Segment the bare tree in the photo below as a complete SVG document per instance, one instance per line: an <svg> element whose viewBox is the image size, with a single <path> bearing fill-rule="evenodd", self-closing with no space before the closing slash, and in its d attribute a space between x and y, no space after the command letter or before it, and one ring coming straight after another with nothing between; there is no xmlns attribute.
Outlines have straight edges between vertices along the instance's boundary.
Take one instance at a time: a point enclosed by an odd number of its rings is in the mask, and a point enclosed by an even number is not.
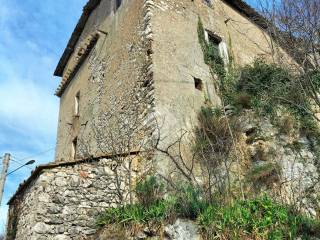
<svg viewBox="0 0 320 240"><path fill-rule="evenodd" d="M299 92L307 99L311 101L310 105L301 104L296 102L291 99L281 99L288 104L291 104L303 111L317 121L320 122L318 115L320 107L320 97L319 93L320 85L320 6L320 0L274 0L270 1L264 0L260 0L259 10L265 18L267 30L272 38L272 48L275 49L277 45L281 47L298 63L293 65L295 72L299 75L295 84Z"/></svg>
<svg viewBox="0 0 320 240"><path fill-rule="evenodd" d="M198 122L192 130L182 130L180 136L170 144L160 148L161 144L156 144L156 151L162 154L169 159L173 165L173 171L167 176L162 176L173 188L177 188L178 179L183 182L184 181L196 188L201 189L207 201L213 201L214 193L218 193L221 198L227 197L231 195L231 185L236 181L235 177L237 173L231 173L231 169L235 167L238 163L235 157L237 151L233 138L239 138L238 132L234 129L239 129L238 122L234 119L229 118L223 114L223 110L214 108L210 105L202 108L198 115ZM232 128L233 135L232 137L229 127ZM161 141L160 137L156 138Z"/></svg>

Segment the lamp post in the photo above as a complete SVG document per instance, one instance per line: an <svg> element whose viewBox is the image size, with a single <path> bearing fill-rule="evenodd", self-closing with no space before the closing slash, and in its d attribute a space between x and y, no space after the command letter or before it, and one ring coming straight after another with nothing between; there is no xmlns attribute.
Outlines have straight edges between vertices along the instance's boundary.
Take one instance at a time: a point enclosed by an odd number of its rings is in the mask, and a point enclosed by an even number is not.
<svg viewBox="0 0 320 240"><path fill-rule="evenodd" d="M1 178L2 182L1 180L2 185L1 183L0 187L0 207L2 202L2 197L4 189L4 184L7 176L26 166L29 165L31 165L35 163L35 160L31 160L26 163L22 165L16 169L7 174L6 175L7 167L3 172L3 176ZM10 157L10 155L8 154L6 154L6 158L9 159ZM9 161L10 160L6 161L9 162Z"/></svg>
<svg viewBox="0 0 320 240"><path fill-rule="evenodd" d="M7 176L15 172L25 166L34 164L35 162L35 160L31 160L29 161L23 165L12 171L5 176Z"/></svg>

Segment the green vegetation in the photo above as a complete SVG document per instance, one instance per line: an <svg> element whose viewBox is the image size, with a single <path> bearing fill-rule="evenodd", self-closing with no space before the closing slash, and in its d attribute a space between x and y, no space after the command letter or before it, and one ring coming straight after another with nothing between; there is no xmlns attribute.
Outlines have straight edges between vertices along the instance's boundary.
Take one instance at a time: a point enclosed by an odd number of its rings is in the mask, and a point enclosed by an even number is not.
<svg viewBox="0 0 320 240"><path fill-rule="evenodd" d="M168 198L168 199L155 202L147 207L144 206L140 203L117 208L111 208L106 210L105 213L100 216L97 222L98 226L102 227L103 226L109 224L117 224L128 225L134 223L146 223L155 221L160 222L166 220L170 217L173 212L174 207L176 202L175 199Z"/></svg>
<svg viewBox="0 0 320 240"><path fill-rule="evenodd" d="M206 199L204 198L201 190L189 185L183 186L182 184L171 198L176 200L175 201L174 209L175 211L175 215L178 217L193 219L196 219L199 214L204 211L204 210L208 205Z"/></svg>
<svg viewBox="0 0 320 240"><path fill-rule="evenodd" d="M285 69L275 64L270 64L261 59L257 59L252 65L248 65L236 69L232 67L226 72L223 61L216 46L206 42L204 28L201 20L199 17L198 26L198 34L199 42L203 50L205 63L210 67L212 74L217 74L219 77L219 87L221 96L225 105L234 105L239 114L244 109L251 109L261 116L268 117L275 122L279 119L279 113L284 112L289 113L295 120L295 121L305 135L316 141L316 144L320 143L320 132L313 114L312 100L318 97L310 98L303 89L316 93L320 88L320 72L316 71L310 72L307 76L296 74L292 74L290 70ZM232 48L228 50L232 53ZM230 44L232 39L229 39Z"/></svg>
<svg viewBox="0 0 320 240"><path fill-rule="evenodd" d="M255 110L260 115L265 116L276 117L278 109L284 109L291 113L299 120L306 116L306 112L305 109L309 109L310 102L298 89L299 80L288 71L279 67L275 64L268 64L261 60L257 60L251 65L247 65L240 69L233 77L229 77L229 79L222 79L225 87L221 89L226 103L234 105L239 108L250 108Z"/></svg>
<svg viewBox="0 0 320 240"><path fill-rule="evenodd" d="M216 73L220 78L225 77L226 73L224 63L219 53L219 50L217 46L209 42L209 44L205 39L205 31L201 20L199 17L198 26L198 36L201 47L204 54L204 58L205 62L211 69L212 73Z"/></svg>
<svg viewBox="0 0 320 240"><path fill-rule="evenodd" d="M247 175L247 180L250 182L256 183L259 182L272 181L277 179L280 175L280 166L276 163L267 163L260 166L257 166L253 168L252 169Z"/></svg>
<svg viewBox="0 0 320 240"><path fill-rule="evenodd" d="M319 142L319 131L318 124L312 113L312 101L301 89L302 80L296 75L291 74L289 71L280 67L275 64L269 64L259 58L251 65L247 65L237 70L236 72L230 73L225 77L220 79L222 81L220 90L225 103L235 106L239 114L244 109L252 109L260 116L269 117L273 123L278 124L282 132L287 132L290 130L285 127L294 126L298 127L308 137L315 141ZM284 113L288 115L288 119L290 118L291 123L287 125L282 125L280 117ZM320 84L320 79L317 74L312 79L315 84Z"/></svg>
<svg viewBox="0 0 320 240"><path fill-rule="evenodd" d="M156 222L160 223L167 220L178 217L193 219L196 219L199 214L204 211L207 205L204 200L202 200L200 191L189 185L179 187L175 194L162 199L158 199L152 202L150 201L147 206L143 203L138 201L138 204L129 205L118 208L114 208L108 209L100 216L97 222L98 226L103 226L107 224L119 223L125 225L132 223L139 223ZM148 185L150 183L140 183L144 185ZM145 196L147 196L148 192L144 192ZM152 179L156 179L155 177L151 177Z"/></svg>
<svg viewBox="0 0 320 240"><path fill-rule="evenodd" d="M138 183L136 187L136 195L138 199L138 200L143 206L147 207L151 205L152 203L157 202L161 199L162 199L164 192L164 184L159 181L157 181L156 177L152 176L148 176L145 180Z"/></svg>
<svg viewBox="0 0 320 240"><path fill-rule="evenodd" d="M223 236L223 239L270 239L274 240L287 239L294 239L299 236L303 236L303 239L309 239L313 236L320 236L320 223L295 213L290 207L274 202L270 197L266 196L250 200L238 201L228 206L222 205L212 205L205 210L198 218L199 223L203 230L209 236L213 237L208 239L215 239L214 236Z"/></svg>
<svg viewBox="0 0 320 240"><path fill-rule="evenodd" d="M208 239L270 239L274 240L279 239L294 239L299 236L303 236L303 239L309 239L313 236L320 237L320 223L297 213L291 207L277 203L265 196L249 200L239 200L229 204L216 200L209 203L202 196L201 191L189 186L184 186L165 198L155 200L155 202L150 202L147 207L139 202L133 205L129 205L117 208L108 209L100 217L97 223L99 227L111 224L119 224L122 226L128 226L136 224L145 224L156 223L160 225L165 223L178 217L182 218L195 219L199 225L205 238Z"/></svg>

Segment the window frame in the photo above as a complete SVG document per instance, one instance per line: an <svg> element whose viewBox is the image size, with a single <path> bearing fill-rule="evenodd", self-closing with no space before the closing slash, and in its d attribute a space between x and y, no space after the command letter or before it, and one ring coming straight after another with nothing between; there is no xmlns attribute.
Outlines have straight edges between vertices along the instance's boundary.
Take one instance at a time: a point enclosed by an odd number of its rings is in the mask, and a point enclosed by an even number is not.
<svg viewBox="0 0 320 240"><path fill-rule="evenodd" d="M79 117L80 115L80 98L81 94L80 96L80 91L78 91L75 96L74 103L74 115L75 117Z"/></svg>
<svg viewBox="0 0 320 240"><path fill-rule="evenodd" d="M78 137L75 137L72 141L71 156L73 160L76 160L77 152Z"/></svg>
<svg viewBox="0 0 320 240"><path fill-rule="evenodd" d="M229 55L226 43L223 41L222 37L207 29L204 29L205 33L205 39L207 43L208 44L212 43L216 45L218 49L220 57L223 59L225 65L226 67L229 63Z"/></svg>

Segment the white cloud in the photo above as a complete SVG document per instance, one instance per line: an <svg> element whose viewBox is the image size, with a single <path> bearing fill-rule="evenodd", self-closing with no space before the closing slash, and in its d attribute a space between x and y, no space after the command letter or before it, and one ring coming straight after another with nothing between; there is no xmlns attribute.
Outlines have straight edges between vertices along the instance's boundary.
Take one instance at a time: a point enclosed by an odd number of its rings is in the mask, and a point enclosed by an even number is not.
<svg viewBox="0 0 320 240"><path fill-rule="evenodd" d="M32 81L12 79L12 80L2 83L0 83L0 95L2 99L0 102L0 116L2 120L2 124L5 123L11 127L16 128L21 131L30 131L45 135L53 136L52 129L56 126L57 118L57 100L52 96L48 95L48 92L40 86L36 85Z"/></svg>

